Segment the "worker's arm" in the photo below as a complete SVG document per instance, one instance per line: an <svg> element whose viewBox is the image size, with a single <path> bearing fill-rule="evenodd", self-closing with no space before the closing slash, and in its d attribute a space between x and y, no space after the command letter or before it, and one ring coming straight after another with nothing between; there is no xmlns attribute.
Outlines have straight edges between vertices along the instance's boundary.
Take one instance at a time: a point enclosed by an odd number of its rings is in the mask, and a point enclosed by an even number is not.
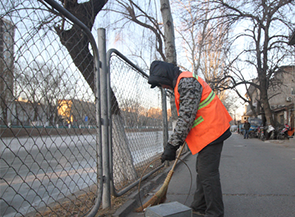
<svg viewBox="0 0 295 217"><path fill-rule="evenodd" d="M176 147L183 144L194 122L200 101L202 93L202 87L200 83L194 78L182 78L179 83L178 90L180 97L179 114L174 131L169 140L168 143Z"/></svg>

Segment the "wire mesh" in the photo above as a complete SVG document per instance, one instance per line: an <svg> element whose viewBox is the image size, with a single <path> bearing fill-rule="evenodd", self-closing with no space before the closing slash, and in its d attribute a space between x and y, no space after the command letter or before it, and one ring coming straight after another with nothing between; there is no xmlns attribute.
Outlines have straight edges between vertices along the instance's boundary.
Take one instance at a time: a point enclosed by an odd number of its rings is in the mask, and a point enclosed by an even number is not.
<svg viewBox="0 0 295 217"><path fill-rule="evenodd" d="M119 191L134 182L141 177L143 170L146 173L156 168L161 166L160 160L156 160L163 151L163 122L162 105L161 90L158 88L151 89L147 81L147 76L141 71L135 68L115 53L112 53L110 60L110 76L112 109L112 128L113 180L116 191ZM168 115L172 113L168 111Z"/></svg>
<svg viewBox="0 0 295 217"><path fill-rule="evenodd" d="M86 35L70 21L53 13L47 6L38 1L29 1L1 0L0 5L0 125L0 178L0 216L22 216L26 215L35 216L63 216L84 215L90 211L93 206L97 191L98 163L97 151L95 98L94 93L93 62L90 57L89 44ZM79 34L75 44L71 44L72 37ZM71 36L65 35L71 30ZM86 43L82 43L86 38Z"/></svg>
<svg viewBox="0 0 295 217"><path fill-rule="evenodd" d="M102 167L97 147L98 143L97 122L98 113L96 109L94 75L92 51L89 47L89 38L77 25L41 1L24 0L26 1L4 0L0 2L0 144L0 208L0 216L83 216L92 210L96 198L101 197L97 187L102 174L98 174ZM148 173L161 166L159 160L155 161L163 150L163 126L161 90L157 88L151 90L147 82L147 76L127 61L114 54L110 60L111 83L111 123L112 129L109 142L112 142L112 180L117 192L139 179L143 172ZM172 116L169 108L167 114Z"/></svg>

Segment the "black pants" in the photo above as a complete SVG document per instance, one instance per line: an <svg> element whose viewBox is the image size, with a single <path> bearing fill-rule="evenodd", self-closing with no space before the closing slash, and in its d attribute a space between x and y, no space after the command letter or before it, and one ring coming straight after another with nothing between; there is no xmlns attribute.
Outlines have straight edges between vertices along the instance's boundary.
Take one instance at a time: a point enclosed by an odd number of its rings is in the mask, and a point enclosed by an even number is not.
<svg viewBox="0 0 295 217"><path fill-rule="evenodd" d="M196 164L197 178L197 183L196 181L197 186L196 191L194 195L194 200L191 205L194 210L205 214L206 217L224 217L224 210L220 180L219 167L221 154L223 146L223 141L215 144L211 144L207 146L198 153Z"/></svg>

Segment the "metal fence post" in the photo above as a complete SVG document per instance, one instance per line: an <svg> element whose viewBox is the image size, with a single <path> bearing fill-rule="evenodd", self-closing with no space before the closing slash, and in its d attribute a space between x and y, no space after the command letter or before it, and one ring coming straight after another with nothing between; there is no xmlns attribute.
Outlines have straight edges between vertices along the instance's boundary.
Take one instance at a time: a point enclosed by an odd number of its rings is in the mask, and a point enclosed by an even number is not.
<svg viewBox="0 0 295 217"><path fill-rule="evenodd" d="M106 51L106 44L105 29L101 28L99 28L97 32L98 34L98 44L99 54L101 61L101 72L100 76L101 94L101 101L102 129L102 145L103 173L103 188L102 203L102 207L103 209L111 206L110 181L109 147L108 127L109 123L108 116L108 112L107 85L107 74Z"/></svg>
<svg viewBox="0 0 295 217"><path fill-rule="evenodd" d="M166 97L167 99L166 94L167 96L166 91L165 89L162 89L161 93L162 97L162 108L163 124L163 145L165 146L167 144L168 140L168 128L167 111L167 104Z"/></svg>

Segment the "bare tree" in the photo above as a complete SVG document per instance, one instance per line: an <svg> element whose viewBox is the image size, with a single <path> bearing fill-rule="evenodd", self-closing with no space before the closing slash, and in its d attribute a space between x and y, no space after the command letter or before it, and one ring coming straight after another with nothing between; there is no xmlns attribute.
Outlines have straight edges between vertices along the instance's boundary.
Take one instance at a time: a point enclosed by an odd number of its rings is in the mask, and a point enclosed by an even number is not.
<svg viewBox="0 0 295 217"><path fill-rule="evenodd" d="M209 20L204 18L205 22L200 22L200 17L203 15L207 18L208 12L208 5L203 6L207 12L203 14L201 11L200 8L195 9L195 2L191 0L183 1L178 0L173 3L176 7L175 14L178 14L180 23L176 26L176 30L180 37L183 42L183 48L185 52L187 59L191 66L191 71L198 76L199 72L201 59L205 39L207 35L208 30L208 26ZM181 67L185 68L184 66Z"/></svg>
<svg viewBox="0 0 295 217"><path fill-rule="evenodd" d="M46 121L52 126L56 123L58 119L57 108L57 101L62 98L69 93L70 87L69 83L64 81L64 76L67 72L55 68L49 64L45 64L37 61L32 63L30 67L25 67L21 64L16 65L15 76L19 82L15 82L16 88L15 97L19 96L25 98L30 102L33 107L33 111L34 111L32 119L29 121L38 121L43 114L45 114ZM41 105L43 110L40 115L39 109Z"/></svg>
<svg viewBox="0 0 295 217"><path fill-rule="evenodd" d="M285 0L267 1L263 0L257 1L234 1L226 2L222 0L209 1L212 3L212 10L221 9L223 13L214 16L210 19L216 19L225 18L229 24L238 26L247 25L242 32L233 33L231 37L232 43L231 52L228 56L228 62L225 68L225 76L221 79L215 80L216 85L225 79L230 79L231 85L227 87L218 86L221 88L229 88L236 89L240 85L246 85L248 90L249 85L251 85L259 90L261 104L265 114L268 123L274 125L274 121L272 116L272 112L270 108L268 90L272 83L274 74L276 74L281 64L288 60L288 56L290 56L290 48L288 45L288 32L293 29L295 24L291 15L294 10L294 2L290 0ZM240 48L232 46L240 39L244 39L248 43L248 47L243 47L238 54L233 53ZM252 78L248 78L249 69L256 74ZM254 83L253 78L257 79Z"/></svg>
<svg viewBox="0 0 295 217"><path fill-rule="evenodd" d="M222 77L223 75L223 67L225 63L225 57L228 50L226 48L228 45L227 37L230 29L224 21L224 18L216 19L211 19L214 15L220 11L220 8L216 11L210 9L210 5L209 1L200 4L200 2L191 0L183 1L176 0L174 4L178 10L175 11L175 14L179 14L179 22L176 29L183 43L182 43L187 59L191 66L191 70L194 74L198 75L202 74L205 80L211 87L221 100L225 99L227 95L224 91L220 91L212 81ZM229 81L224 80L224 86Z"/></svg>
<svg viewBox="0 0 295 217"><path fill-rule="evenodd" d="M237 109L238 109L240 105L238 104L240 103L239 98L235 93L234 95L234 91L227 91L227 95L222 101L224 105L233 118L234 123L236 124L236 119Z"/></svg>

